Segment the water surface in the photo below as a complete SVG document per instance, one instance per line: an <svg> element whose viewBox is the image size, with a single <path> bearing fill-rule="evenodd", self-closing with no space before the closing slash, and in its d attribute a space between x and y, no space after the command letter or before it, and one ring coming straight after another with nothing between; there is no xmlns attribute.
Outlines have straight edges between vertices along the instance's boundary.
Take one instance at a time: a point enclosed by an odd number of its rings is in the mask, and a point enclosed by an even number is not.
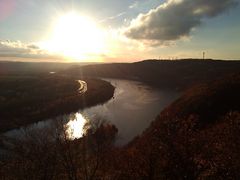
<svg viewBox="0 0 240 180"><path fill-rule="evenodd" d="M127 80L109 79L104 79L109 82L116 87L114 97L106 103L81 110L77 112L69 114L64 116L65 121L64 122L67 128L67 132L71 139L78 138L82 136L83 128L86 120L101 119L105 120L115 125L118 129L118 133L117 144L120 145L126 144L128 142L137 135L141 134L143 130L147 128L160 112L162 110L174 100L179 97L179 93L173 91L156 89L146 85L140 82ZM28 127L32 128L41 128L50 124L53 120L49 120L43 121L33 124ZM8 135L18 135L22 130L22 128L18 129L7 132Z"/></svg>
<svg viewBox="0 0 240 180"><path fill-rule="evenodd" d="M83 121L83 117L89 120L96 118L103 119L113 124L118 128L119 132L117 143L120 144L124 144L126 143L137 135L141 134L142 131L147 128L160 112L162 109L168 105L179 96L179 93L172 91L161 90L150 87L140 82L127 80L105 79L105 80L109 81L112 85L116 87L114 97L106 103L102 105L99 105L76 112L71 114L71 116L76 116L74 121L77 123L79 117L79 121ZM83 116L79 116L80 114ZM73 130L74 133L74 127ZM79 129L76 130L79 131Z"/></svg>

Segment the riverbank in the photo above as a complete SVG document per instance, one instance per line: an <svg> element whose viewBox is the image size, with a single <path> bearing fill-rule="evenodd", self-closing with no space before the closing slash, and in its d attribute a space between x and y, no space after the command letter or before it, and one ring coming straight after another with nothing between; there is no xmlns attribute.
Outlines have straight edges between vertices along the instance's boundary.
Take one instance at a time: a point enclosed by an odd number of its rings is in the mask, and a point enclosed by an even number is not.
<svg viewBox="0 0 240 180"><path fill-rule="evenodd" d="M79 93L79 82L74 79L69 77L55 76L51 77L43 76L26 77L16 76L5 76L0 78L1 89L0 90L0 132L4 132L13 129L46 119L53 118L57 116L70 113L75 111L106 102L113 97L114 91L114 87L108 82L102 80L89 78L80 79L86 82L87 86L87 91L83 93Z"/></svg>

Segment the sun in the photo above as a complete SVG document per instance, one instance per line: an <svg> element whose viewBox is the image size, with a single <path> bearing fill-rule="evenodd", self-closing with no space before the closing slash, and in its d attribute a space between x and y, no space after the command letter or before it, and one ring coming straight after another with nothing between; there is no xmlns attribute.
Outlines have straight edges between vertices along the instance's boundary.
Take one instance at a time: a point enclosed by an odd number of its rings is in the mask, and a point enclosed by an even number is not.
<svg viewBox="0 0 240 180"><path fill-rule="evenodd" d="M88 17L80 15L75 12L70 12L66 14L59 17L54 24L52 32L48 41L44 43L45 48L50 51L55 53L59 53L69 58L80 60L85 59L96 56L103 53L105 45L104 40L104 32L93 20Z"/></svg>

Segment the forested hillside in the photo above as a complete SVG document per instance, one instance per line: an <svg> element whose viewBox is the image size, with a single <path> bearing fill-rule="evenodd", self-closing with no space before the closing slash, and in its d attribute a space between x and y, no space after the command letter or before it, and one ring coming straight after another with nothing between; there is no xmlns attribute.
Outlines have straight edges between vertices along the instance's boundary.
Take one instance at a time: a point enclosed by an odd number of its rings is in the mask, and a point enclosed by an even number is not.
<svg viewBox="0 0 240 180"><path fill-rule="evenodd" d="M113 96L114 88L111 84L105 81L101 80L85 78L87 85L87 92L83 93L79 92L80 84L76 79L70 77L54 76L20 76L22 75L14 76L1 76L0 79L0 127L0 131L4 131L24 125L49 118L79 110L79 109L107 101Z"/></svg>
<svg viewBox="0 0 240 180"><path fill-rule="evenodd" d="M155 86L162 88L185 89L195 84L204 82L208 82L215 79L223 77L228 74L240 72L240 61L231 61L209 60L199 60L189 59L187 60L175 60L171 61L157 60L147 60L139 62L133 63L123 63L105 64L89 65L80 67L76 66L64 71L61 73L76 75L81 75L99 77L116 78L120 78L138 80L149 84Z"/></svg>

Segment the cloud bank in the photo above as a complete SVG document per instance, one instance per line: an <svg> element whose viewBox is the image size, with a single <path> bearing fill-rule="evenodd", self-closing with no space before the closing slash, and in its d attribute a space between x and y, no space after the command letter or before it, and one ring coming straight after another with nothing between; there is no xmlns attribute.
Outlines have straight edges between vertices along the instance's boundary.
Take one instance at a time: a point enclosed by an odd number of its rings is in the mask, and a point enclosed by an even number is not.
<svg viewBox="0 0 240 180"><path fill-rule="evenodd" d="M62 58L61 56L52 54L42 49L38 46L36 44L32 44L24 43L20 41L14 41L4 40L6 41L0 40L0 58L6 58L6 60L11 60L11 58L27 58L40 59L49 61L50 60L61 60Z"/></svg>
<svg viewBox="0 0 240 180"><path fill-rule="evenodd" d="M219 15L230 9L238 4L236 0L168 0L168 1L154 9L145 14L139 14L137 18L132 20L129 26L124 30L124 34L131 39L140 40L146 43L153 45L168 45L175 41L185 37L188 37L193 29L201 25L205 18L211 18Z"/></svg>

